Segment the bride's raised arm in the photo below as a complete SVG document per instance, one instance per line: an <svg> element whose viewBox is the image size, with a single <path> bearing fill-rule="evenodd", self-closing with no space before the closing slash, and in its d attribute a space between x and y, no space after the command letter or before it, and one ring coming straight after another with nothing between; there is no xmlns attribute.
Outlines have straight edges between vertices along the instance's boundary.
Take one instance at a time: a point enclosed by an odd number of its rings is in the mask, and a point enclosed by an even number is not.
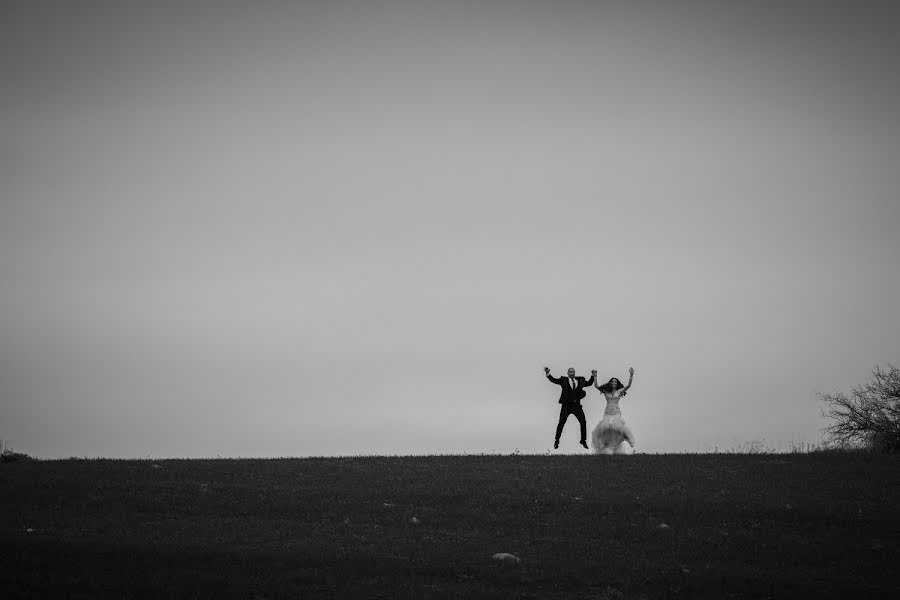
<svg viewBox="0 0 900 600"><path fill-rule="evenodd" d="M627 385L624 387L623 392L627 391L631 386L633 381L634 369L630 367L629 368L629 379Z"/></svg>

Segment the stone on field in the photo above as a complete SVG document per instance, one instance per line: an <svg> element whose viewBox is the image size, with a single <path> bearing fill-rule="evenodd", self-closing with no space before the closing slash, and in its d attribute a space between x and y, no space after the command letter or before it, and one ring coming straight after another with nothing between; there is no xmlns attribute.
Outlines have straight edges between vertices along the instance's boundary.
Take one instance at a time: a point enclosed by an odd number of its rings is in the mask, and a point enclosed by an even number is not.
<svg viewBox="0 0 900 600"><path fill-rule="evenodd" d="M670 529L670 526L669 525L665 523L661 523L661 524L657 526L657 529L662 530L666 530Z"/></svg>
<svg viewBox="0 0 900 600"><path fill-rule="evenodd" d="M500 562L504 564L513 565L518 564L522 561L520 558L512 554L503 552L505 553L495 553L492 557L493 560Z"/></svg>
<svg viewBox="0 0 900 600"><path fill-rule="evenodd" d="M417 524L420 522L418 518L414 516L408 521L413 524Z"/></svg>

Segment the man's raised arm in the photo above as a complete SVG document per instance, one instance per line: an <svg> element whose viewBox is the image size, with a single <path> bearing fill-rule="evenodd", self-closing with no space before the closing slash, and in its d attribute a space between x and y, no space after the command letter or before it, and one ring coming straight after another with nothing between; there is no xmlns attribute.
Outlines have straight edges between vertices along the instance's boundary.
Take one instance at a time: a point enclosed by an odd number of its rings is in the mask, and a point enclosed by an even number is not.
<svg viewBox="0 0 900 600"><path fill-rule="evenodd" d="M548 367L544 367L544 371L547 378L554 383L560 386L562 382L562 378L557 378L553 377L550 373L550 369Z"/></svg>

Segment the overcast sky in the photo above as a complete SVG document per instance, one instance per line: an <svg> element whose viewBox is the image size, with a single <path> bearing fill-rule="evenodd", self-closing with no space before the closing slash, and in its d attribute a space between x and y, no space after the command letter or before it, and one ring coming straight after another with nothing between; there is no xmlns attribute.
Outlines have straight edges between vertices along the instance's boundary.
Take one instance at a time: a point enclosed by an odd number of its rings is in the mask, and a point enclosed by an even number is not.
<svg viewBox="0 0 900 600"><path fill-rule="evenodd" d="M35 456L282 456L387 453L543 452L552 446L559 389L544 379L541 367L623 377L634 366L635 384L621 406L643 452L698 451L756 442L777 448L818 440L823 423L816 392L842 391L865 380L877 364L900 363L900 11L893 2L516 2L464 1L354 2L25 1L0 4L0 439ZM602 417L603 396L594 389L584 401L590 428ZM577 421L568 422L560 452L577 450Z"/></svg>

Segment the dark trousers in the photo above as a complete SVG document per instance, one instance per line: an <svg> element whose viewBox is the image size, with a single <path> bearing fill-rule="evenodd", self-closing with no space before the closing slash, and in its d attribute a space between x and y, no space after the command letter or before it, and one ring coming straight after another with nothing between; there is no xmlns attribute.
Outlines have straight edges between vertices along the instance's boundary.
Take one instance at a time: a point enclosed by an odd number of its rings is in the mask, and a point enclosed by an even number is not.
<svg viewBox="0 0 900 600"><path fill-rule="evenodd" d="M581 441L586 443L586 419L582 405L575 403L563 403L561 406L559 420L556 431L556 440L559 440L563 429L569 415L574 415L578 420L580 425Z"/></svg>

